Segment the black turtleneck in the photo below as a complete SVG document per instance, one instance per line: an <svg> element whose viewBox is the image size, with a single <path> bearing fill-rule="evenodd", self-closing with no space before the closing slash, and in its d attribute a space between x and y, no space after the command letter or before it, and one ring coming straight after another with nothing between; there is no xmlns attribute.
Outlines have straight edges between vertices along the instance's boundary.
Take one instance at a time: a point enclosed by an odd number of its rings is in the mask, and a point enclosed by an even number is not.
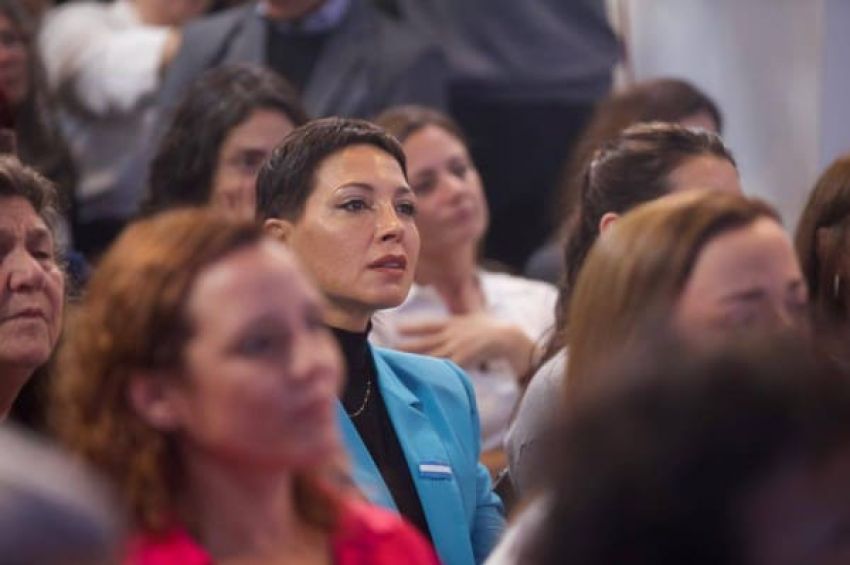
<svg viewBox="0 0 850 565"><path fill-rule="evenodd" d="M341 397L342 404L376 464L390 492L401 515L418 528L421 533L431 540L430 533L423 509L411 475L408 464L391 421L378 386L377 373L372 355L367 340L368 332L358 333L331 328L341 348L348 368L346 384Z"/></svg>

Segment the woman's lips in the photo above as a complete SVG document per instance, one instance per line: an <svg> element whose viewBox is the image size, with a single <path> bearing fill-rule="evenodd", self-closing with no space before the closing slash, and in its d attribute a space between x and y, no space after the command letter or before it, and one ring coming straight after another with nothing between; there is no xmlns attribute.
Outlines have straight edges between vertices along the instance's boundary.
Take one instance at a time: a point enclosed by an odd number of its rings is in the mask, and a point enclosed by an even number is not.
<svg viewBox="0 0 850 565"><path fill-rule="evenodd" d="M403 255L386 255L368 264L369 269L387 271L405 271L407 267L407 258Z"/></svg>

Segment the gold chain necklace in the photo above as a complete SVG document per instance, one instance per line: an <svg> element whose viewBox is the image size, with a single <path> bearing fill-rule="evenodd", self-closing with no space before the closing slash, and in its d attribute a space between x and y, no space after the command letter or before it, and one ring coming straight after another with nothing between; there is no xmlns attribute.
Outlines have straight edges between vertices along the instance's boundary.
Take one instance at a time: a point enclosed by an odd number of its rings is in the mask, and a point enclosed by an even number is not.
<svg viewBox="0 0 850 565"><path fill-rule="evenodd" d="M367 381L367 385L366 390L363 401L357 410L352 413L346 410L346 412L352 419L356 418L362 414L366 408L371 395L372 382L371 375Z"/></svg>

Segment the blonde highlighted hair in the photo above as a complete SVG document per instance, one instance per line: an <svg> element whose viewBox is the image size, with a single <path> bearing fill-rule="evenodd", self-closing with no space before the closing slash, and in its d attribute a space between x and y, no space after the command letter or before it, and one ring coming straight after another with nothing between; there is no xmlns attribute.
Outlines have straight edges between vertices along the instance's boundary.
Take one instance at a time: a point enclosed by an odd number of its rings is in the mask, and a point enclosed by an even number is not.
<svg viewBox="0 0 850 565"><path fill-rule="evenodd" d="M633 346L642 331L667 330L673 309L700 253L707 243L722 233L745 227L764 217L779 222L779 217L774 209L763 201L732 194L712 191L688 191L668 196L642 205L624 216L594 244L579 274L570 305L568 326L569 350L567 369L567 397L585 385L585 377L598 370L600 365L617 352Z"/></svg>

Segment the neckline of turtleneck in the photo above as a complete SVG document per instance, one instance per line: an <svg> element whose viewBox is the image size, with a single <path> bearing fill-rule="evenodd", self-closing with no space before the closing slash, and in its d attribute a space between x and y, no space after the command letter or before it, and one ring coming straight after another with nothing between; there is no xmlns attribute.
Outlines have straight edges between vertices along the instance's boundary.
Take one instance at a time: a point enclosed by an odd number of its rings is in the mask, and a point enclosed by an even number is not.
<svg viewBox="0 0 850 565"><path fill-rule="evenodd" d="M370 348L368 342L368 335L371 328L371 323L364 332L354 332L332 327L330 328L334 335L341 349L346 366L346 382L340 400L349 412L358 408L362 403L369 381L375 377L375 370Z"/></svg>

